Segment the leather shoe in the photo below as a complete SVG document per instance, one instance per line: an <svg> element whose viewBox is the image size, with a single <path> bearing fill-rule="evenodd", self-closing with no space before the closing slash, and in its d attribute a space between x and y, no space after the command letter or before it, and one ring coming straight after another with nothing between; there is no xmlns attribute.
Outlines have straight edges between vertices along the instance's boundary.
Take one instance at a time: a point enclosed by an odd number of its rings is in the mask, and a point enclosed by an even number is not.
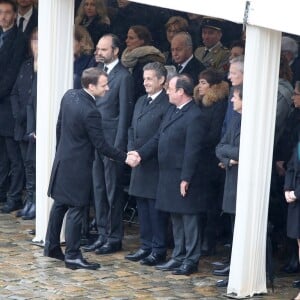
<svg viewBox="0 0 300 300"><path fill-rule="evenodd" d="M16 217L21 217L25 215L28 211L29 210L32 203L33 202L27 201L26 202L23 208L16 213Z"/></svg>
<svg viewBox="0 0 300 300"><path fill-rule="evenodd" d="M155 266L165 261L167 255L163 254L152 253L140 261L140 264L143 265L151 266Z"/></svg>
<svg viewBox="0 0 300 300"><path fill-rule="evenodd" d="M100 248L105 244L105 240L104 237L100 236L93 244L84 246L83 245L82 250L85 252L90 252L95 251L95 250Z"/></svg>
<svg viewBox="0 0 300 300"><path fill-rule="evenodd" d="M163 264L156 265L156 267L154 267L158 270L165 271L172 271L177 268L181 266L182 263L174 259L170 259L169 261Z"/></svg>
<svg viewBox="0 0 300 300"><path fill-rule="evenodd" d="M213 271L213 275L218 276L227 276L229 275L230 267L231 266L226 266L226 267L222 269L218 269Z"/></svg>
<svg viewBox="0 0 300 300"><path fill-rule="evenodd" d="M172 273L174 275L185 275L187 276L193 273L197 272L198 268L197 265L191 264L183 264L178 268L174 269Z"/></svg>
<svg viewBox="0 0 300 300"><path fill-rule="evenodd" d="M22 219L25 220L31 220L35 218L36 214L36 208L35 203L31 203L31 205L27 212L23 215Z"/></svg>
<svg viewBox="0 0 300 300"><path fill-rule="evenodd" d="M86 259L81 258L77 258L75 259L65 259L65 266L70 269L74 270L79 269L84 269L95 270L101 267L100 264L96 263L90 263L85 260Z"/></svg>
<svg viewBox="0 0 300 300"><path fill-rule="evenodd" d="M2 207L1 212L4 213L10 213L14 211L19 210L21 207L22 209L22 203L18 202L17 203L13 202L9 203L7 203Z"/></svg>
<svg viewBox="0 0 300 300"><path fill-rule="evenodd" d="M142 259L146 258L151 252L150 250L149 250L140 249L135 252L136 253L131 253L125 256L125 259L136 262L141 260Z"/></svg>
<svg viewBox="0 0 300 300"><path fill-rule="evenodd" d="M122 248L122 244L121 242L113 243L107 242L100 248L96 249L95 253L98 254L109 254L114 253L121 250Z"/></svg>
<svg viewBox="0 0 300 300"><path fill-rule="evenodd" d="M300 280L297 280L293 281L292 287L295 288L300 288Z"/></svg>
<svg viewBox="0 0 300 300"><path fill-rule="evenodd" d="M228 278L227 278L223 280L219 280L216 282L216 286L219 287L227 287L228 285Z"/></svg>
<svg viewBox="0 0 300 300"><path fill-rule="evenodd" d="M65 256L61 249L58 249L60 250L56 250L51 252L44 251L44 256L45 256L56 259L63 261L65 260Z"/></svg>

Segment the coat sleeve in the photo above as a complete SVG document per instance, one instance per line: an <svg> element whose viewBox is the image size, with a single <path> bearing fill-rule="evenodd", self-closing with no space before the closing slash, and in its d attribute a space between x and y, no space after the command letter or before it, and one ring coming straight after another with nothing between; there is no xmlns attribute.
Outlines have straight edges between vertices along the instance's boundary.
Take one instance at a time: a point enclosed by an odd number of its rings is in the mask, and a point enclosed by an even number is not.
<svg viewBox="0 0 300 300"><path fill-rule="evenodd" d="M101 117L100 113L96 110L92 110L86 117L85 122L85 127L91 141L98 152L110 158L121 162L125 162L127 156L126 153L111 146L105 140L102 128L101 121Z"/></svg>
<svg viewBox="0 0 300 300"><path fill-rule="evenodd" d="M206 122L204 114L197 114L189 123L186 134L185 145L184 156L181 174L181 180L188 181L186 182L191 182L193 176L197 170L204 144L205 135L207 131L206 126L207 122Z"/></svg>
<svg viewBox="0 0 300 300"><path fill-rule="evenodd" d="M120 87L119 92L119 119L117 131L114 146L125 151L127 147L128 128L129 128L131 121L134 105L134 98L133 94L134 90L133 80L132 76L129 74L122 78Z"/></svg>

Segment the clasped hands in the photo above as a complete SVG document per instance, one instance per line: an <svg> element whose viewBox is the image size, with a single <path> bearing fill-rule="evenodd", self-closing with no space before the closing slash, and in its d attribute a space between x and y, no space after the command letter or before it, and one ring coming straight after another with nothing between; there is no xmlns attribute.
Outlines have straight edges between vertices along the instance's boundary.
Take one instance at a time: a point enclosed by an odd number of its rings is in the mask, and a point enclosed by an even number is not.
<svg viewBox="0 0 300 300"><path fill-rule="evenodd" d="M133 168L134 167L138 166L140 164L141 160L141 158L138 152L136 151L130 151L127 153L127 157L125 163L129 165L129 166Z"/></svg>

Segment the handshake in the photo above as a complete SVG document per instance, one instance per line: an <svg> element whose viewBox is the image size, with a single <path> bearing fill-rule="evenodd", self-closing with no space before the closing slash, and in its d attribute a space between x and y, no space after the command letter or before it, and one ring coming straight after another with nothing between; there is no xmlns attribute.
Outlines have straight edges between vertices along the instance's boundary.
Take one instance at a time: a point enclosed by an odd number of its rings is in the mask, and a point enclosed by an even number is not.
<svg viewBox="0 0 300 300"><path fill-rule="evenodd" d="M133 168L134 167L138 166L140 164L141 160L141 158L138 152L136 151L130 151L127 153L127 157L125 163L129 165L129 166Z"/></svg>

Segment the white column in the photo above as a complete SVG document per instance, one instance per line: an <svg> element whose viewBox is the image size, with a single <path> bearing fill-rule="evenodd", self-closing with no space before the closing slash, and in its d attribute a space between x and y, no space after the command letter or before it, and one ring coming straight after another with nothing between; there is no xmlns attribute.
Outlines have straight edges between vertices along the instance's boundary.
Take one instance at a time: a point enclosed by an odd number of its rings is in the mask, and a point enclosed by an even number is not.
<svg viewBox="0 0 300 300"><path fill-rule="evenodd" d="M55 132L56 124L60 101L62 96L67 89L71 88L73 75L73 34L74 12L74 0L39 0L39 38L38 45L39 49L38 66L37 110L37 132L36 173L36 235L33 242L44 242L52 200L47 197L47 192L49 180L53 159L55 152L56 137Z"/></svg>
<svg viewBox="0 0 300 300"><path fill-rule="evenodd" d="M275 31L253 26L247 26L246 36L247 36L244 74L243 103L239 165L236 214L229 282L227 292L229 294L234 293L237 298L241 298L259 293L266 293L266 237L272 158L277 96L280 52L281 32Z"/></svg>

